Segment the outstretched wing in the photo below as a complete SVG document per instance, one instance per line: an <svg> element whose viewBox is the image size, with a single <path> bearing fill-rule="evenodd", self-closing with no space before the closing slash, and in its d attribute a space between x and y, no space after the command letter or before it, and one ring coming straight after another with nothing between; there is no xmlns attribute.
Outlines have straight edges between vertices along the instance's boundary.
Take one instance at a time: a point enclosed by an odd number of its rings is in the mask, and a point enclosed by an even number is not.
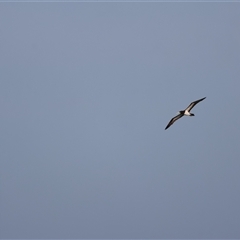
<svg viewBox="0 0 240 240"><path fill-rule="evenodd" d="M204 98L197 100L191 103L185 110L186 111L190 112L193 107L198 103L206 98L205 96Z"/></svg>
<svg viewBox="0 0 240 240"><path fill-rule="evenodd" d="M181 118L184 114L180 113L178 115L172 118L166 127L165 130L171 126L174 122Z"/></svg>

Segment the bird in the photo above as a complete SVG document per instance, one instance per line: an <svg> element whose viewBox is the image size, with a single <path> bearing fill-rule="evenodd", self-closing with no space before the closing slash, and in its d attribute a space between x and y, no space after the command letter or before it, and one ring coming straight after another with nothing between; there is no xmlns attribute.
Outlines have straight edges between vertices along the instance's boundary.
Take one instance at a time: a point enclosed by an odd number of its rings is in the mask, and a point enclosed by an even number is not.
<svg viewBox="0 0 240 240"><path fill-rule="evenodd" d="M196 116L192 113L190 113L191 109L197 104L205 99L207 97L203 97L205 98L202 98L191 103L190 104L185 110L182 110L178 112L178 115L177 115L171 119L167 126L166 126L165 130L169 128L173 123L179 119L184 116Z"/></svg>

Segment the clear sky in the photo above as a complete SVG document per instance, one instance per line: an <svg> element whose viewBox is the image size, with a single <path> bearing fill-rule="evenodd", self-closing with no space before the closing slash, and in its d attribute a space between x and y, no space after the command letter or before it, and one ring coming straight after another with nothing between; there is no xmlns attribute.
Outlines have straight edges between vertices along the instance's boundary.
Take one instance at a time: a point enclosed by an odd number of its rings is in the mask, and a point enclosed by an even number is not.
<svg viewBox="0 0 240 240"><path fill-rule="evenodd" d="M0 218L1 238L176 238L240 238L240 90L240 3L0 3L0 129L1 133L0 142ZM208 97L192 110L196 117L183 117L168 129L164 129L171 118L191 102L203 97Z"/></svg>

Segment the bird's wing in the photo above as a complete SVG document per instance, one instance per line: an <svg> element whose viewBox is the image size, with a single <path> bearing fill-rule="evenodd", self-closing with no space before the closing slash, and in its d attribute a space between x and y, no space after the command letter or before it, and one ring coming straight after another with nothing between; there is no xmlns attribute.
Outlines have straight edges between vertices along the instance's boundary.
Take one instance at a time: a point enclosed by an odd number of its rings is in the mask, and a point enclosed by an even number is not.
<svg viewBox="0 0 240 240"><path fill-rule="evenodd" d="M185 110L186 111L190 112L193 107L198 103L206 98L205 96L204 98L197 100L191 103Z"/></svg>
<svg viewBox="0 0 240 240"><path fill-rule="evenodd" d="M185 114L179 113L178 115L172 118L166 127L165 130L170 127L173 123L183 116Z"/></svg>

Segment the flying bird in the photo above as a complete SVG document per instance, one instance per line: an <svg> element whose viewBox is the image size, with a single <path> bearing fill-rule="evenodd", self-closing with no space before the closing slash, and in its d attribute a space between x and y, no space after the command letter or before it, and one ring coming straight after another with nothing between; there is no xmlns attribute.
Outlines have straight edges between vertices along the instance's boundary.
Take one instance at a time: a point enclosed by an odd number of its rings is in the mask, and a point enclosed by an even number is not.
<svg viewBox="0 0 240 240"><path fill-rule="evenodd" d="M173 123L185 115L186 116L194 116L194 114L189 112L191 111L191 109L198 103L201 101L202 101L207 97L203 97L205 98L202 98L193 102L184 110L179 111L178 115L177 115L171 119L167 126L166 126L165 130L169 128Z"/></svg>

